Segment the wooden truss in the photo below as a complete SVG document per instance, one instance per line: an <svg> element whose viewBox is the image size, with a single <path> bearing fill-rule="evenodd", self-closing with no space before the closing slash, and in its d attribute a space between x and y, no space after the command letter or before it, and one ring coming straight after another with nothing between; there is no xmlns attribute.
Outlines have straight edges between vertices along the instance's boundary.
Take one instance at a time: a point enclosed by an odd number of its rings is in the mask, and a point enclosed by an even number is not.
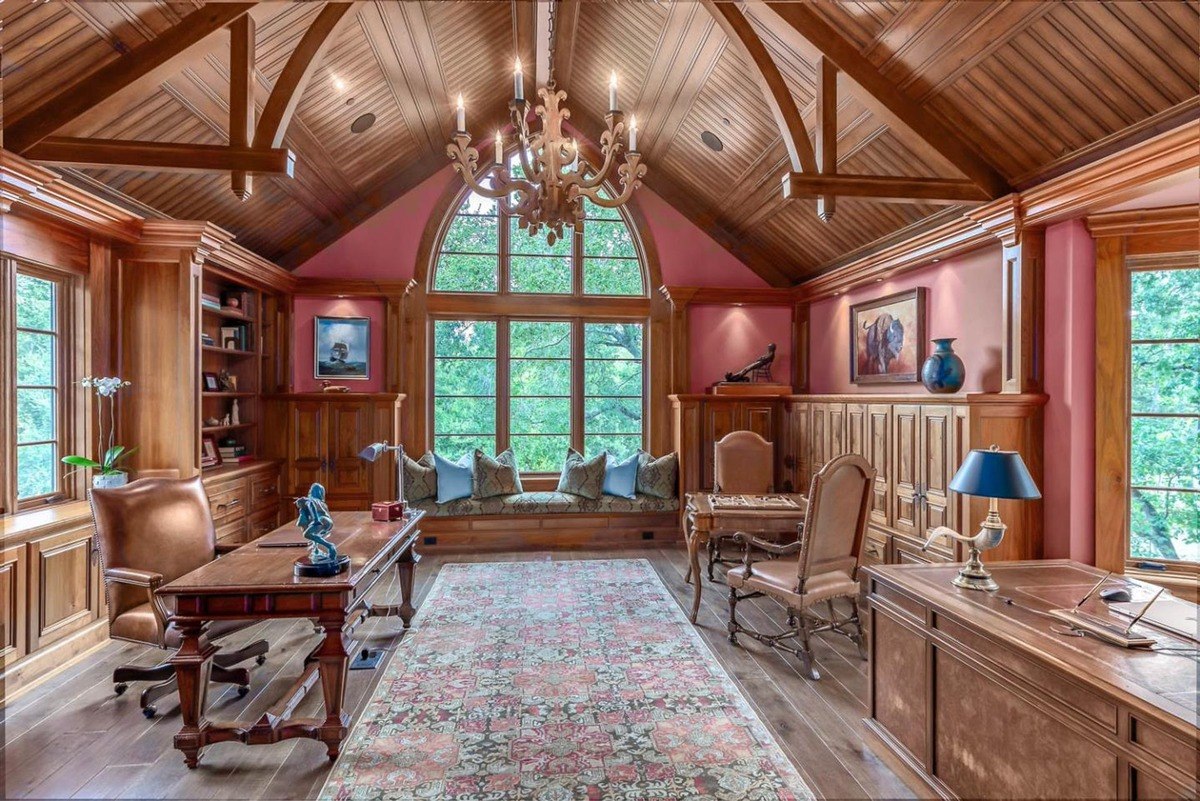
<svg viewBox="0 0 1200 801"><path fill-rule="evenodd" d="M743 9L744 3L704 0L708 10L754 71L778 124L780 136L790 156L791 171L781 176L784 198L816 198L818 215L827 222L833 218L837 196L871 199L882 202L950 204L982 203L1011 191L1005 178L948 128L905 95L807 3L767 2L754 6L772 16L772 22L786 27L808 45L808 54L816 63L816 128L813 147L801 115L779 71ZM837 169L837 88L839 71L843 73L855 95L901 137L939 155L966 176L962 179L898 176L838 174Z"/></svg>
<svg viewBox="0 0 1200 801"><path fill-rule="evenodd" d="M274 85L257 121L254 97L254 65L255 22L249 13L257 3L242 3L211 3L193 12L164 33L55 94L5 126L4 147L34 161L66 165L97 167L121 166L157 171L230 172L233 194L244 200L251 195L253 173L294 176L295 156L282 143L303 93L353 2L327 2L299 42ZM231 40L230 67L229 142L223 145L67 137L52 135L119 93L158 85L177 70L189 51L222 28L229 28Z"/></svg>

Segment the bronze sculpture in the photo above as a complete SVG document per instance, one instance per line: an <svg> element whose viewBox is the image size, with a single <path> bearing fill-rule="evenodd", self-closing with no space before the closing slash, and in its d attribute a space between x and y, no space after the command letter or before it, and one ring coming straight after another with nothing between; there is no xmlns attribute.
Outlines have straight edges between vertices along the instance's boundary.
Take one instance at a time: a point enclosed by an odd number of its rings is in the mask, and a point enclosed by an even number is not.
<svg viewBox="0 0 1200 801"><path fill-rule="evenodd" d="M768 383L772 381L770 366L775 359L776 346L773 342L767 345L767 352L737 372L726 372L724 380L729 383L753 382L760 383Z"/></svg>

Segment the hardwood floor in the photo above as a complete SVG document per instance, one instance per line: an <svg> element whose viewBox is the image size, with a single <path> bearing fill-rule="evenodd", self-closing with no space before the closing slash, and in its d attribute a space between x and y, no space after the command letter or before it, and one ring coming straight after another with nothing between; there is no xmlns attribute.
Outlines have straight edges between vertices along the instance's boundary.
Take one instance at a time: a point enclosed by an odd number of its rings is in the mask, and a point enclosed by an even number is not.
<svg viewBox="0 0 1200 801"><path fill-rule="evenodd" d="M160 701L158 718L146 721L139 712L135 688L119 698L112 693L111 670L120 663L154 664L162 652L134 644L110 642L88 657L14 699L3 712L3 746L0 751L4 798L309 799L319 791L330 765L317 741L295 740L269 746L246 747L232 742L209 747L198 770L188 771L171 741L180 724L176 699ZM866 663L860 660L853 645L842 638L817 637L815 647L821 681L812 683L799 675L797 661L744 637L742 647L731 646L725 635L726 597L723 584L706 584L698 624L708 644L767 724L812 789L823 798L914 798L914 792L865 743ZM225 641L229 647L264 636L273 646L267 663L254 672L250 695L239 700L233 690L214 687L209 703L213 717L250 720L265 711L300 671L300 662L314 640L307 620L259 625ZM691 588L683 583L687 555L681 548L429 555L418 566L416 596L422 600L442 565L451 562L546 559L647 558L680 604L690 606ZM398 621L376 617L359 628L370 647L396 648L400 641ZM350 671L346 706L357 717L382 671ZM749 625L767 629L784 616L774 601L759 599L739 605L739 616ZM400 595L395 581L377 590L376 602ZM321 703L319 691L305 700L299 713L314 713Z"/></svg>

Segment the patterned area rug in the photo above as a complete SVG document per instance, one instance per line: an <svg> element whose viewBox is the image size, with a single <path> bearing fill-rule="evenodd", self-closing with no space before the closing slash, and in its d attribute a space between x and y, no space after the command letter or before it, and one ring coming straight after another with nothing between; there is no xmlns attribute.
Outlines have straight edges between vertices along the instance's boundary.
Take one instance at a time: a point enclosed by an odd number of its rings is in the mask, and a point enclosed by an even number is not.
<svg viewBox="0 0 1200 801"><path fill-rule="evenodd" d="M726 799L772 801L813 798L810 791L645 559L451 564L443 567L419 614L415 630L403 640L323 787L323 799L462 799L564 801L579 799Z"/></svg>

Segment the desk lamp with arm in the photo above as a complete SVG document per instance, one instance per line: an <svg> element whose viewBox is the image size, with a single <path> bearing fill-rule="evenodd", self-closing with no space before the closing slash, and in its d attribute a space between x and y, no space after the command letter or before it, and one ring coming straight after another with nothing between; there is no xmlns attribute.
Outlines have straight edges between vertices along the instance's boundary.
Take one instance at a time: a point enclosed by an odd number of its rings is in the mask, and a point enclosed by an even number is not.
<svg viewBox="0 0 1200 801"><path fill-rule="evenodd" d="M1002 451L994 445L988 450L975 449L970 452L949 484L949 489L964 495L989 498L989 511L976 534L968 536L943 526L935 528L921 550L927 549L936 539L943 536L968 544L968 559L952 582L961 588L989 591L998 590L998 585L985 568L980 558L983 551L995 548L1001 543L1007 527L1000 519L998 505L999 499L1036 500L1042 497L1020 454L1015 451Z"/></svg>
<svg viewBox="0 0 1200 801"><path fill-rule="evenodd" d="M370 463L376 462L383 453L390 452L396 452L397 489L396 500L376 503L372 504L372 518L379 521L387 521L398 520L405 515L403 470L404 466L404 449L402 444L391 445L386 441L372 443L359 452L359 457Z"/></svg>

